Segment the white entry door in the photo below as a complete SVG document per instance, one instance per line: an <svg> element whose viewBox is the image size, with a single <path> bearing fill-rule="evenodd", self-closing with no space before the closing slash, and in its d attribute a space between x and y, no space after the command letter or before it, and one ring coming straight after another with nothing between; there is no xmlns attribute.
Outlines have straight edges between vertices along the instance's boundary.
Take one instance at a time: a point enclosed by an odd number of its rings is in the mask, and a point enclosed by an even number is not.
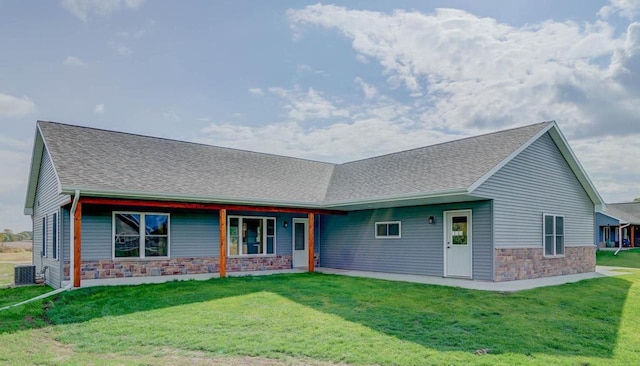
<svg viewBox="0 0 640 366"><path fill-rule="evenodd" d="M472 210L463 210L461 211L446 211L444 223L445 239L444 245L445 255L444 262L445 272L445 276L472 278L472 226L471 222Z"/></svg>
<svg viewBox="0 0 640 366"><path fill-rule="evenodd" d="M293 267L308 267L308 219L303 219L293 218L293 230L292 234L293 240Z"/></svg>

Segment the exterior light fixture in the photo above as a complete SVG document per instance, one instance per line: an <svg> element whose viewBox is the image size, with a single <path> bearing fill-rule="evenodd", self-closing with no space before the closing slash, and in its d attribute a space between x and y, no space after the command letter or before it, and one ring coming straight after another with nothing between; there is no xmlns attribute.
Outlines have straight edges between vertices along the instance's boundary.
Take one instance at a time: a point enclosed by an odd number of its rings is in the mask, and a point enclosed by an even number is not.
<svg viewBox="0 0 640 366"><path fill-rule="evenodd" d="M288 222L286 221L283 222L283 227L286 228L288 227Z"/></svg>
<svg viewBox="0 0 640 366"><path fill-rule="evenodd" d="M433 216L429 216L428 221L429 224L435 224L435 217Z"/></svg>

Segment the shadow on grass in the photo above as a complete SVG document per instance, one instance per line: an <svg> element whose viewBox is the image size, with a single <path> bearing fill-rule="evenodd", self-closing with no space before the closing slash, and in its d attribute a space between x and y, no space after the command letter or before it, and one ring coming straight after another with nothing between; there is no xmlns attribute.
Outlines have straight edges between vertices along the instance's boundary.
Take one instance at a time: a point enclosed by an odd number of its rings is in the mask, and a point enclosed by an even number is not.
<svg viewBox="0 0 640 366"><path fill-rule="evenodd" d="M188 281L152 285L87 288L61 294L46 306L44 318L54 324L78 323L106 316L115 316L262 292L271 292L318 311L339 316L345 320L361 324L378 332L440 351L473 351L479 349L490 349L492 354L508 353L529 354L535 353L611 357L615 347L623 309L632 282L618 278L603 278L576 283L506 294L445 287L319 274L297 274L217 279L204 282ZM11 330L0 329L0 334Z"/></svg>

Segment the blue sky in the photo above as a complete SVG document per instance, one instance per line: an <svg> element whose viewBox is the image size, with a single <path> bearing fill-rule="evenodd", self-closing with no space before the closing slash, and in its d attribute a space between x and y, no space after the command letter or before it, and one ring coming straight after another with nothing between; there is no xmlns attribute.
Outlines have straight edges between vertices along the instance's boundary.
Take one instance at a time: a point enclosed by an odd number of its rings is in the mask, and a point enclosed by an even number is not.
<svg viewBox="0 0 640 366"><path fill-rule="evenodd" d="M0 228L30 229L30 219L22 215L35 122L41 119L335 162L342 162L552 119L557 121L597 188L608 202L627 201L640 196L640 170L633 165L640 155L640 0L582 1L354 1L331 4L299 1L170 1L118 0L0 1L0 163L3 167L0 183Z"/></svg>

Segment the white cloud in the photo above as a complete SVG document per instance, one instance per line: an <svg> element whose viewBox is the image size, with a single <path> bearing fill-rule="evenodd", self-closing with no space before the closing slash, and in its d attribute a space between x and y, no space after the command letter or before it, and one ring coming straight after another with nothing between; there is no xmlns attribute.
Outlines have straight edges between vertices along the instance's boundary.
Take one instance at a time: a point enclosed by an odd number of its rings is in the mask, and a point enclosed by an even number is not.
<svg viewBox="0 0 640 366"><path fill-rule="evenodd" d="M108 46L119 55L122 56L128 56L132 54L134 52L128 46L121 42L111 40L107 43L107 47Z"/></svg>
<svg viewBox="0 0 640 366"><path fill-rule="evenodd" d="M105 111L105 105L103 104L99 104L97 105L96 105L93 112L95 113L93 114L103 114Z"/></svg>
<svg viewBox="0 0 640 366"><path fill-rule="evenodd" d="M307 157L343 161L393 151L544 120L557 120L605 199L609 201L624 201L640 195L635 189L640 178L625 160L623 156L640 156L636 141L640 141L640 23L633 23L619 35L603 19L588 23L548 21L516 27L459 10L439 9L431 14L398 10L390 13L350 10L343 7L319 4L288 12L295 38L302 42L304 33L318 27L336 30L350 41L357 61L378 63L389 86L415 98L406 103L399 103L381 94L376 87L359 78L354 80L365 96L365 106L349 105L313 89L309 93L273 87L269 91L288 101L283 105L289 120L257 129L229 124L212 124L207 134L209 140L228 145ZM301 122L331 115L331 108L343 111L340 116L323 125ZM619 9L631 9L622 2L613 1Z"/></svg>
<svg viewBox="0 0 640 366"><path fill-rule="evenodd" d="M62 7L69 11L73 15L85 22L87 21L89 16L93 14L103 16L107 16L123 8L134 9L139 8L145 0L62 0L61 3Z"/></svg>
<svg viewBox="0 0 640 366"><path fill-rule="evenodd" d="M381 115L376 116L374 113L352 122L336 123L323 127L305 128L301 122L293 121L276 123L260 127L254 127L225 123L214 123L202 130L204 136L195 140L203 143L285 155L327 161L344 162L377 155L454 139L456 136L434 131L422 130L414 131L396 120L387 119L383 112L390 112L378 110Z"/></svg>
<svg viewBox="0 0 640 366"><path fill-rule="evenodd" d="M602 20L586 23L548 21L516 27L454 9L439 9L430 14L397 10L391 13L351 10L339 6L317 4L298 10L288 10L288 16L300 41L304 30L313 26L337 30L351 41L354 52L378 63L390 86L420 97L415 99L422 112L419 118L424 127L480 132L551 119L564 122L569 132L585 137L601 134L604 122L616 127L629 126L632 121L637 121L628 129L614 128L618 134L640 133L638 87L628 84L629 76L640 74L637 48L640 44L635 25L631 25L625 34L616 36L611 26ZM615 55L631 72L625 80L621 67L616 73L601 63Z"/></svg>
<svg viewBox="0 0 640 366"><path fill-rule="evenodd" d="M621 16L629 19L633 19L637 15L640 10L640 0L609 0L609 5L602 7L597 14L607 20L612 14L617 14Z"/></svg>
<svg viewBox="0 0 640 366"><path fill-rule="evenodd" d="M35 104L28 97L24 96L21 98L16 97L6 94L0 93L0 118L7 117L22 117L31 113L35 112Z"/></svg>
<svg viewBox="0 0 640 366"><path fill-rule="evenodd" d="M344 118L349 116L349 110L335 106L338 101L333 101L326 98L320 93L311 88L304 92L297 90L288 90L277 87L271 87L268 91L278 96L285 101L283 106L288 113L287 114L290 119L301 121L335 118Z"/></svg>
<svg viewBox="0 0 640 366"><path fill-rule="evenodd" d="M369 99L373 98L378 95L378 91L377 91L376 87L363 81L360 77L356 77L354 81L361 89L366 98Z"/></svg>
<svg viewBox="0 0 640 366"><path fill-rule="evenodd" d="M263 89L257 88L250 88L248 89L249 93L250 93L254 95L262 95L264 94L262 90Z"/></svg>
<svg viewBox="0 0 640 366"><path fill-rule="evenodd" d="M68 56L63 62L64 65L70 66L74 66L81 67L86 66L86 63L84 61L77 57L73 56Z"/></svg>
<svg viewBox="0 0 640 366"><path fill-rule="evenodd" d="M310 73L312 74L319 75L326 74L326 72L325 71L316 69L306 64L299 64L296 66L296 70L298 74Z"/></svg>

